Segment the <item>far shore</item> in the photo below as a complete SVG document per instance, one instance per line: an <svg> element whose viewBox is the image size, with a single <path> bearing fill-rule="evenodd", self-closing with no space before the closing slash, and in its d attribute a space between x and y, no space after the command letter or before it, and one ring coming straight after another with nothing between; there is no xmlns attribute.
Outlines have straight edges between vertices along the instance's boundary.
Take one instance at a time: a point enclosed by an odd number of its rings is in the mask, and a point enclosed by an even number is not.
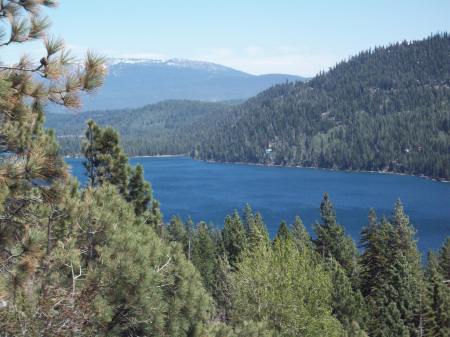
<svg viewBox="0 0 450 337"><path fill-rule="evenodd" d="M239 162L223 162L219 161L209 160L194 158L186 154L170 154L168 155L143 155L129 156L130 159L135 158L155 158L178 157L187 157L194 160L210 163L227 164L234 164L245 165L258 166L271 167L294 168L303 168L319 170L335 171L339 172L360 173L371 173L384 174L404 176L411 176L444 183L450 183L450 180L441 179L424 175L403 173L393 171L381 170L376 171L374 170L353 170L347 169L325 168L318 167L312 166L288 165L270 164L261 163ZM63 158L81 158L81 155L68 155Z"/></svg>
<svg viewBox="0 0 450 337"><path fill-rule="evenodd" d="M302 168L320 170L334 171L338 172L359 173L371 173L392 175L407 176L416 177L434 181L446 183L450 183L450 180L446 180L444 179L431 177L424 175L419 175L397 172L393 171L377 170L379 171L373 170L358 170L344 169L328 168L324 168L313 166L290 165L268 164L261 163L239 162L225 162L210 160L197 159L190 157L191 159L205 162L210 163L233 164L245 165L260 166L270 167L293 168Z"/></svg>

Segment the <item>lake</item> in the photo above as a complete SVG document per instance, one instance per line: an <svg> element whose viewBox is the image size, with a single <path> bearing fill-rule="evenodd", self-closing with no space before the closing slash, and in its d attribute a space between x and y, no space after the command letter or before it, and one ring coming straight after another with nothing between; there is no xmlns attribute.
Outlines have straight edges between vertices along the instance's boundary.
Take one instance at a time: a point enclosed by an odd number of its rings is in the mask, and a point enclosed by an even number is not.
<svg viewBox="0 0 450 337"><path fill-rule="evenodd" d="M349 172L302 168L255 166L257 165L211 163L193 160L187 157L140 157L130 159L131 164L141 163L145 170L145 178L151 182L154 195L159 201L166 221L174 214L186 219L190 216L196 222L202 220L221 226L226 215L232 213L234 209L240 210L248 203L263 216L271 236L275 234L281 219L291 223L296 215L300 215L307 227L311 232L311 225L320 219L319 206L324 192L328 192L335 206L338 222L344 225L347 232L358 241L361 229L367 222L367 215L370 208L375 208L379 217L391 215L394 203L399 197L402 201L406 211L418 232L419 246L422 252L439 248L446 236L450 235L450 183L438 182L417 177L388 174ZM65 159L72 169L72 173L83 183L87 181L82 164L82 159Z"/></svg>

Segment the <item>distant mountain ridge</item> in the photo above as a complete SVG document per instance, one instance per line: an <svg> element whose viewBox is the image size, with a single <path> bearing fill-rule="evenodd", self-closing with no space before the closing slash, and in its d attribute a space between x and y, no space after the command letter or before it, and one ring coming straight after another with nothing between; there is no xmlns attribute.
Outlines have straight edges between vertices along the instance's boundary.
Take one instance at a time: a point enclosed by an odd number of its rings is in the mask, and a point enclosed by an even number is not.
<svg viewBox="0 0 450 337"><path fill-rule="evenodd" d="M108 72L104 84L96 94L83 97L83 111L135 108L161 101L174 99L207 101L212 102L228 100L246 99L274 85L288 81L301 81L306 79L299 76L280 74L254 75L215 63L183 59L175 59L161 60L153 59L123 58L121 59L111 59L107 60Z"/></svg>

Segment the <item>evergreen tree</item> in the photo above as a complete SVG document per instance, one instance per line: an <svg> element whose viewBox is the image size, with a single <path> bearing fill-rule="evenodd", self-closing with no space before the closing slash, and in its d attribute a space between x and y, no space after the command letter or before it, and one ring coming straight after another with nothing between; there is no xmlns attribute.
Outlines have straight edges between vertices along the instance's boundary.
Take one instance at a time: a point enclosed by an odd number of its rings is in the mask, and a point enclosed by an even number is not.
<svg viewBox="0 0 450 337"><path fill-rule="evenodd" d="M397 200L394 207L394 215L393 213L392 223L395 229L396 235L394 236L395 240L394 241L395 249L403 254L408 260L408 261L416 270L419 274L420 264L420 255L417 249L417 243L415 237L416 232L414 228L409 221L409 217L405 214L403 206L400 200Z"/></svg>
<svg viewBox="0 0 450 337"><path fill-rule="evenodd" d="M251 249L256 246L260 244L264 244L268 245L270 240L269 239L269 235L265 224L260 213L256 213L256 215L254 215L247 234L247 239L248 247Z"/></svg>
<svg viewBox="0 0 450 337"><path fill-rule="evenodd" d="M333 286L332 295L332 304L333 314L341 323L348 335L354 334L358 331L363 330L360 328L365 326L367 318L366 308L364 299L360 291L352 289L352 284L350 280L347 276L344 269L335 260L331 260L328 264L328 268L330 272Z"/></svg>
<svg viewBox="0 0 450 337"><path fill-rule="evenodd" d="M127 200L133 204L136 215L141 215L145 213L148 209L150 203L152 199L152 193L151 188L149 183L144 180L143 173L143 169L142 165L137 165L135 169L131 171L131 176L128 183L128 189Z"/></svg>
<svg viewBox="0 0 450 337"><path fill-rule="evenodd" d="M440 250L439 257L439 263L440 267L443 272L443 275L445 279L446 282L447 280L450 284L450 236L445 240L443 245Z"/></svg>
<svg viewBox="0 0 450 337"><path fill-rule="evenodd" d="M255 220L254 217L253 211L250 205L248 204L246 204L243 211L244 219L243 224L246 232L248 236L251 229L254 225Z"/></svg>
<svg viewBox="0 0 450 337"><path fill-rule="evenodd" d="M405 334L409 336L416 336L419 330L420 320L420 301L421 277L419 256L414 238L414 230L410 224L408 218L404 212L400 202L396 202L394 211L393 224L385 219L378 225L374 211L369 212L369 225L362 231L362 244L365 249L361 258L361 288L371 309L369 327L369 335L380 336L384 334Z"/></svg>
<svg viewBox="0 0 450 337"><path fill-rule="evenodd" d="M425 274L425 295L423 301L424 312L423 323L423 329L425 336L436 337L450 337L450 289L444 282L444 278L439 265L437 256L430 252L428 255L428 259L427 268Z"/></svg>
<svg viewBox="0 0 450 337"><path fill-rule="evenodd" d="M107 240L98 243L96 247L99 257L92 266L92 272L87 275L87 289L99 289L93 295L92 305L95 319L89 320L98 333L104 335L152 335L189 336L198 324L209 319L212 309L211 300L202 286L201 277L192 265L185 258L179 246L167 246L159 237L152 228L136 217L130 204L118 195L118 191L109 185L98 189L92 206L105 215L109 213L109 218L118 220L118 226L111 225L105 229ZM109 219L105 218L104 223L110 223Z"/></svg>
<svg viewBox="0 0 450 337"><path fill-rule="evenodd" d="M167 226L167 230L170 240L179 243L183 248L187 257L188 236L188 232L189 230L184 223L183 223L181 218L177 216L173 216L170 220L169 224Z"/></svg>
<svg viewBox="0 0 450 337"><path fill-rule="evenodd" d="M70 108L80 107L80 91L89 93L101 85L105 71L103 59L89 53L75 74L70 55L62 40L45 36L50 21L42 14L45 7L56 7L56 1L14 1L4 0L0 7L0 45L2 49L32 41L40 41L44 43L42 58L37 64L25 56L8 66L0 66L0 276L0 331L7 336L28 335L52 335L54 326L61 325L61 334L67 333L73 328L63 324L64 320L77 324L81 322L74 317L82 317L81 310L71 304L74 297L68 286L69 278L63 262L73 261L73 265L77 263L77 249L73 247L73 237L65 238L67 227L66 202L74 205L72 192L75 184L69 179L65 164L59 155L54 133L44 129L44 108L50 102ZM67 243L64 250L67 255L63 260L58 246ZM58 310L54 310L56 303L61 303Z"/></svg>
<svg viewBox="0 0 450 337"><path fill-rule="evenodd" d="M231 289L231 278L233 271L233 269L227 259L226 255L218 257L217 264L215 282L213 290L213 297L217 304L217 317L220 321L224 322L229 323L232 310Z"/></svg>
<svg viewBox="0 0 450 337"><path fill-rule="evenodd" d="M242 223L239 215L237 211L235 211L232 217L228 216L226 217L222 234L223 246L227 255L229 261L231 265L235 264L239 258L240 254L244 251L247 246L245 231L244 227Z"/></svg>
<svg viewBox="0 0 450 337"><path fill-rule="evenodd" d="M110 127L102 128L97 125L92 119L87 122L86 138L83 144L83 151L85 159L84 163L89 179L90 186L95 187L100 186L104 183L108 182L116 186L121 194L126 196L130 167L129 169L128 160L121 146L118 133Z"/></svg>
<svg viewBox="0 0 450 337"><path fill-rule="evenodd" d="M282 221L279 227L275 238L274 241L275 242L279 240L284 241L289 240L293 240L293 238L292 234L289 229L285 221Z"/></svg>
<svg viewBox="0 0 450 337"><path fill-rule="evenodd" d="M322 223L314 225L314 229L317 237L314 242L319 255L325 258L334 258L345 269L348 276L353 279L357 277L357 259L358 253L355 245L352 239L348 236L346 236L343 226L337 223L334 207L331 202L327 193L325 193L320 206L320 210L322 221Z"/></svg>
<svg viewBox="0 0 450 337"><path fill-rule="evenodd" d="M394 233L393 226L385 219L378 223L375 211L372 208L369 212L369 221L368 226L364 227L361 233L361 245L364 250L361 256L360 262L361 270L361 290L363 295L367 297L374 293L384 277L386 265L388 266L390 258L390 241Z"/></svg>
<svg viewBox="0 0 450 337"><path fill-rule="evenodd" d="M298 249L308 249L312 250L313 248L313 243L311 237L305 227L300 217L296 215L294 223L292 226L292 233L293 239Z"/></svg>
<svg viewBox="0 0 450 337"><path fill-rule="evenodd" d="M197 226L193 240L192 255L192 262L197 269L200 273L202 277L204 285L207 289L212 290L214 285L215 278L216 262L216 247L212 238L207 224L201 221Z"/></svg>

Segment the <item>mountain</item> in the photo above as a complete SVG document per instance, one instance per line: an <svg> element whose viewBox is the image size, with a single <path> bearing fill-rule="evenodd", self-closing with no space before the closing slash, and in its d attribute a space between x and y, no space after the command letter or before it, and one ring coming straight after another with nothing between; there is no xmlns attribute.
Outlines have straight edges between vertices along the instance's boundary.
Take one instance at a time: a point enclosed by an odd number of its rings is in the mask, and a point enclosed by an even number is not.
<svg viewBox="0 0 450 337"><path fill-rule="evenodd" d="M273 74L256 76L224 66L212 63L180 59L158 60L136 59L113 59L108 61L108 73L103 86L95 95L83 97L83 111L107 109L135 108L159 101L173 99L189 100L218 101L240 99L246 99L273 85L287 81L305 80L301 77L282 74Z"/></svg>
<svg viewBox="0 0 450 337"><path fill-rule="evenodd" d="M127 153L141 155L189 153L195 158L218 161L256 163L351 170L385 171L421 175L450 180L450 37L446 32L419 41L403 42L364 51L307 81L278 84L243 102L212 103L187 101L167 101L137 109L93 112L68 116L49 115L47 125L56 128L65 154L77 152L85 120L91 117L103 125L111 125L120 130ZM230 72L219 66L213 71Z"/></svg>
<svg viewBox="0 0 450 337"><path fill-rule="evenodd" d="M193 153L194 157L209 160L306 166L338 169L386 171L422 175L450 180L450 37L446 32L418 41L397 43L386 47L379 47L361 53L306 82L287 83L275 86L265 91L236 108L238 117L230 122L221 123L209 132L209 136L198 143Z"/></svg>

